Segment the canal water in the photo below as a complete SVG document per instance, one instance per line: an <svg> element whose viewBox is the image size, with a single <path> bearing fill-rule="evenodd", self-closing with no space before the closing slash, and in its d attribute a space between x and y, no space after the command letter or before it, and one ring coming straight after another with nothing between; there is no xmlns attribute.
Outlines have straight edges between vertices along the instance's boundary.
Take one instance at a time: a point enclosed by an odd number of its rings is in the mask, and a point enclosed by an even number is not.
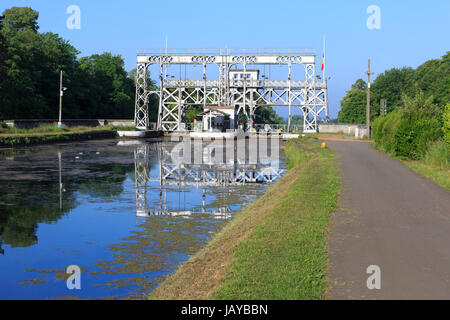
<svg viewBox="0 0 450 320"><path fill-rule="evenodd" d="M233 217L234 213L260 196L266 188L284 173L284 164L282 152L278 162L269 164L259 159L256 164L240 162L233 158L219 166L210 159L217 151L211 151L210 144L204 143L191 154L200 155L201 163L184 163L178 155L179 143L167 141L130 141L104 140L0 150L0 299L105 299L144 298L169 274L196 252ZM75 283L67 271L67 266L77 266L80 270L80 289L69 289L66 282Z"/></svg>

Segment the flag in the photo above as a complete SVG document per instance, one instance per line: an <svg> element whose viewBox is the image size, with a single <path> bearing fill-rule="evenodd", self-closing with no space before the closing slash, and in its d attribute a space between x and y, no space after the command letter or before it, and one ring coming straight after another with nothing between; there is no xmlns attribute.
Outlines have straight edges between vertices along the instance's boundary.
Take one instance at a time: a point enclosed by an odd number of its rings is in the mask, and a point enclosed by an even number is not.
<svg viewBox="0 0 450 320"><path fill-rule="evenodd" d="M323 56L321 70L322 72L324 70L325 56Z"/></svg>

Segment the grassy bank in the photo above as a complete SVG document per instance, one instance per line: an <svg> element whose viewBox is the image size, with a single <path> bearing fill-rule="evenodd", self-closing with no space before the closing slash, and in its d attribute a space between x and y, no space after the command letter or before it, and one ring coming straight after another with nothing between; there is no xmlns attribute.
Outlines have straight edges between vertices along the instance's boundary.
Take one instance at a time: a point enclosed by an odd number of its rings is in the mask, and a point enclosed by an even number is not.
<svg viewBox="0 0 450 320"><path fill-rule="evenodd" d="M450 168L441 167L439 166L426 164L421 161L417 161L403 160L402 162L407 166L417 172L429 178L440 185L449 190L450 190Z"/></svg>
<svg viewBox="0 0 450 320"><path fill-rule="evenodd" d="M389 156L401 161L405 165L415 171L432 180L450 191L450 151L446 143L442 140L436 140L438 141L429 142L423 155L417 160L412 160L402 156L395 156L392 152L388 152L378 144L374 143L374 147L383 152Z"/></svg>
<svg viewBox="0 0 450 320"><path fill-rule="evenodd" d="M135 127L122 127L110 126L88 127L83 126L73 127L69 127L63 126L59 128L55 125L42 125L38 127L25 129L21 128L0 127L0 146L12 147L16 146L49 143L56 142L80 140L99 138L114 138L116 130L135 130Z"/></svg>
<svg viewBox="0 0 450 320"><path fill-rule="evenodd" d="M384 153L388 156L398 160L411 169L426 177L430 179L447 189L450 190L450 166L447 165L437 164L433 161L427 161L424 159L418 160L414 160L406 159L403 157L394 156L391 154L386 152L382 149L374 145L375 148Z"/></svg>
<svg viewBox="0 0 450 320"><path fill-rule="evenodd" d="M328 286L327 277L328 257L327 250L327 236L331 213L336 207L339 188L339 175L334 159L334 154L328 149L322 150L310 137L288 142L285 151L289 170L281 180L267 190L263 196L236 214L233 220L203 249L187 262L183 264L156 289L151 294L150 299L319 299L324 298Z"/></svg>

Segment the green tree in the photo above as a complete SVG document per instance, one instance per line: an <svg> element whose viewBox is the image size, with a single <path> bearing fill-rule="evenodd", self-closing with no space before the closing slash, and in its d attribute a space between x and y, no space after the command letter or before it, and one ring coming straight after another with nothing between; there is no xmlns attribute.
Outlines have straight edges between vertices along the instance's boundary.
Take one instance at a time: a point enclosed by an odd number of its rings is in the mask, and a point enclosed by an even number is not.
<svg viewBox="0 0 450 320"><path fill-rule="evenodd" d="M416 69L415 74L415 79L420 89L424 91L425 95L433 95L433 102L443 110L447 102L450 101L450 52L448 52L440 59L435 59L427 61Z"/></svg>
<svg viewBox="0 0 450 320"><path fill-rule="evenodd" d="M6 66L7 54L7 50L6 41L4 36L2 32L3 26L3 16L0 16L0 106L6 106L8 102L6 101L7 93L7 84L9 80L8 74ZM0 122L6 118L5 113L5 107L0 107Z"/></svg>
<svg viewBox="0 0 450 320"><path fill-rule="evenodd" d="M201 117L197 116L203 111L203 106L201 105L191 105L193 106L188 106L186 109L186 121L187 123L191 123L194 122L195 119L200 120L201 120Z"/></svg>
<svg viewBox="0 0 450 320"><path fill-rule="evenodd" d="M40 14L29 8L19 8L15 7L4 11L4 21L1 33L4 38L5 52L4 68L6 68L7 78L0 80L3 92L1 113L3 117L14 118L41 118L50 116L55 119L57 115L59 84L59 71L62 69L73 72L76 62L77 50L66 41L54 34L50 33L38 34L37 18Z"/></svg>
<svg viewBox="0 0 450 320"><path fill-rule="evenodd" d="M387 105L387 111L388 113L401 106L402 106L402 94L412 95L415 91L414 85L415 81L415 73L414 69L405 67L400 69L394 68L386 71L378 75L371 86L371 108L377 116L379 113L379 103L381 99L386 99Z"/></svg>
<svg viewBox="0 0 450 320"><path fill-rule="evenodd" d="M123 58L119 55L114 55L108 52L100 55L96 54L88 57L84 57L79 60L77 64L77 68L73 80L75 86L74 90L69 89L67 96L67 100L71 103L77 105L76 109L79 117L88 118L132 118L134 111L134 101L135 89L133 79L128 78L128 73L125 71Z"/></svg>
<svg viewBox="0 0 450 320"><path fill-rule="evenodd" d="M255 116L255 123L258 124L281 124L283 123L283 119L276 112L272 107L268 106L263 106L256 108L254 116Z"/></svg>
<svg viewBox="0 0 450 320"><path fill-rule="evenodd" d="M108 53L77 59L79 52L67 41L52 33L39 33L38 19L39 13L29 8L14 7L4 11L3 27L0 32L0 118L22 119L33 118L45 118L56 119L58 115L60 70L63 70L64 80L64 86L68 88L64 96L63 113L63 118L133 118L134 110L135 85L133 80L124 69L124 62L121 56Z"/></svg>
<svg viewBox="0 0 450 320"><path fill-rule="evenodd" d="M15 33L21 31L28 30L36 33L39 28L37 21L39 17L39 13L28 7L12 7L12 8L5 10L3 14L4 18L3 27L4 25L3 32L8 33Z"/></svg>
<svg viewBox="0 0 450 320"><path fill-rule="evenodd" d="M352 86L352 89L348 91L344 97L341 101L341 108L338 114L338 121L341 123L365 123L366 119L366 92L367 84L362 79L358 79Z"/></svg>
<svg viewBox="0 0 450 320"><path fill-rule="evenodd" d="M367 84L363 79L359 79L353 84L352 85L352 89L366 90L367 88Z"/></svg>

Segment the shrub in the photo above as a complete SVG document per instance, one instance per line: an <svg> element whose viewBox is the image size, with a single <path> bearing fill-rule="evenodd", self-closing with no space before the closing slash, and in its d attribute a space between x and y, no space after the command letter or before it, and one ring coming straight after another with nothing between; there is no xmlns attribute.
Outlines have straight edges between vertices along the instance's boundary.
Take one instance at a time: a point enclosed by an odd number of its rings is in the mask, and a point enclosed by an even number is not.
<svg viewBox="0 0 450 320"><path fill-rule="evenodd" d="M387 153L394 153L396 144L395 137L395 132L401 120L402 114L401 110L396 110L383 117L378 117L373 123L373 137L376 147Z"/></svg>
<svg viewBox="0 0 450 320"><path fill-rule="evenodd" d="M444 139L447 145L448 150L450 150L450 102L446 104L445 110L443 115L444 129L443 127L444 135Z"/></svg>
<svg viewBox="0 0 450 320"><path fill-rule="evenodd" d="M435 141L442 137L442 127L438 118L432 116L425 109L413 110L402 110L402 116L398 124L397 128L394 129L394 142L393 151L395 155L412 159L418 159L422 158L427 150L428 143Z"/></svg>
<svg viewBox="0 0 450 320"><path fill-rule="evenodd" d="M442 127L440 119L434 116L426 109L407 109L403 108L392 112L386 116L377 118L373 123L373 137L375 142L375 146L388 153L401 157L412 159L421 159L425 154L428 147L428 143L438 140L442 137Z"/></svg>
<svg viewBox="0 0 450 320"><path fill-rule="evenodd" d="M424 157L430 143L438 140L443 137L443 124L442 109L432 103L432 96L428 97L419 89L412 99L403 93L402 99L404 106L390 113L384 117L380 117L373 122L373 137L375 142L375 146L386 152L400 157L412 159L420 159Z"/></svg>
<svg viewBox="0 0 450 320"><path fill-rule="evenodd" d="M423 158L423 162L429 165L433 166L437 166L441 168L448 168L450 164L450 152L448 147L446 143L442 140L438 140L430 143L429 142L427 150Z"/></svg>

